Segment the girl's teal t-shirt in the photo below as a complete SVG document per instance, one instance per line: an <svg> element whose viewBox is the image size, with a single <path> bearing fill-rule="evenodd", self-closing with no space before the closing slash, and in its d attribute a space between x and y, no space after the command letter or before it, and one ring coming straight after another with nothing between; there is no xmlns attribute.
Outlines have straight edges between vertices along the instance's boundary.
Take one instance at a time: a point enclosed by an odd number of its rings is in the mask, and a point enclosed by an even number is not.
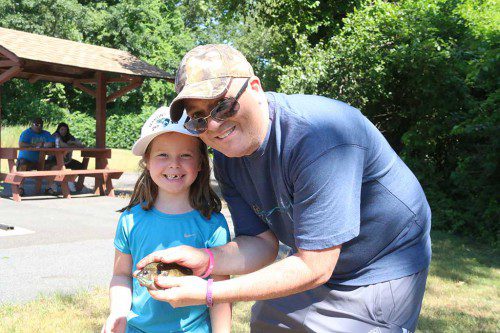
<svg viewBox="0 0 500 333"><path fill-rule="evenodd" d="M121 252L132 256L133 262L133 270L141 259L153 252L181 245L187 245L199 248L209 248L226 244L230 239L230 233L224 215L214 212L209 220L195 210L182 214L176 214L172 215L163 213L154 208L148 211L142 209L139 204L127 211L123 212L119 220L114 241L115 248ZM127 317L127 332L211 332L210 319L208 309L205 305L174 308L166 302L159 301L152 298L145 287L140 286L137 280L133 278L132 303L131 310Z"/></svg>

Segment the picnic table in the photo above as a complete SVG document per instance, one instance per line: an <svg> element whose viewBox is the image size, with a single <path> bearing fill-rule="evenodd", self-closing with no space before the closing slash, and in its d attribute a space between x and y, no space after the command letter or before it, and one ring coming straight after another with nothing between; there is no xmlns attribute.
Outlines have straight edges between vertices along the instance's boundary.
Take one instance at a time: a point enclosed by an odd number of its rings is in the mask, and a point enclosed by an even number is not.
<svg viewBox="0 0 500 333"><path fill-rule="evenodd" d="M78 148L74 147L54 148L40 147L42 148L0 148L0 160L5 158L8 162L8 173L0 173L0 179L12 186L12 196L14 201L21 201L21 197L19 194L19 188L25 178L34 178L36 181L36 193L40 192L42 179L54 180L61 183L62 194L64 198L71 198L68 182L78 180L76 184L76 189L80 191L83 187L83 182L85 177L95 177L95 182L94 193L114 197L114 189L112 183L112 179L118 179L124 171L108 169L108 159L111 158L111 149L105 148ZM19 150L35 151L39 153L39 158L36 170L30 171L16 171L16 161ZM64 162L64 156L71 151L80 151L84 168L83 170L76 170L66 169ZM45 170L45 159L47 155L54 155L56 158L56 166L51 170ZM95 159L95 169L88 169L90 157Z"/></svg>

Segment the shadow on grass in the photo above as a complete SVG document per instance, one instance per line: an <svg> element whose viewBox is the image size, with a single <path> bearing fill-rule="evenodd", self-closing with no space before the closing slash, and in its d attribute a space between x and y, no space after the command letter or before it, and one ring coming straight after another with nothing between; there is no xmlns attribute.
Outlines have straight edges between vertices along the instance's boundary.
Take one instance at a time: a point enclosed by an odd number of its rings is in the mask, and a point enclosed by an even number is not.
<svg viewBox="0 0 500 333"><path fill-rule="evenodd" d="M453 281L464 281L468 282L472 278L487 278L491 276L490 270L496 268L500 268L499 250L482 244L475 243L465 238L434 230L431 234L433 252L431 270L430 274L445 279Z"/></svg>

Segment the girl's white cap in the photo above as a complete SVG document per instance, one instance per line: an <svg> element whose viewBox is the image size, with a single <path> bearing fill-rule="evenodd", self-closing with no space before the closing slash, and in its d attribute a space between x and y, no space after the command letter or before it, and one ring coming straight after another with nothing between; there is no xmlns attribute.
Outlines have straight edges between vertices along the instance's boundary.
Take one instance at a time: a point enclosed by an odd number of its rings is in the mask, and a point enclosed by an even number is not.
<svg viewBox="0 0 500 333"><path fill-rule="evenodd" d="M190 132L182 126L185 123L187 116L184 111L178 122L173 122L170 118L170 112L169 107L163 106L158 109L150 116L142 127L140 137L134 144L132 148L132 153L135 155L142 156L153 139L159 135L169 132L176 132L187 135L194 136L198 136Z"/></svg>

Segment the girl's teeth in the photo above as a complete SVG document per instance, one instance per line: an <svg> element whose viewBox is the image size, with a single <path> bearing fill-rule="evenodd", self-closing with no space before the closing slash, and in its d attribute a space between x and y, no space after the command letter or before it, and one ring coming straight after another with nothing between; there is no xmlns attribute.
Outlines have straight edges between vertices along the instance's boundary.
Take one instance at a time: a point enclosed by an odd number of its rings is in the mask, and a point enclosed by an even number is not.
<svg viewBox="0 0 500 333"><path fill-rule="evenodd" d="M177 175L167 175L166 178L169 179L177 179L180 177Z"/></svg>

